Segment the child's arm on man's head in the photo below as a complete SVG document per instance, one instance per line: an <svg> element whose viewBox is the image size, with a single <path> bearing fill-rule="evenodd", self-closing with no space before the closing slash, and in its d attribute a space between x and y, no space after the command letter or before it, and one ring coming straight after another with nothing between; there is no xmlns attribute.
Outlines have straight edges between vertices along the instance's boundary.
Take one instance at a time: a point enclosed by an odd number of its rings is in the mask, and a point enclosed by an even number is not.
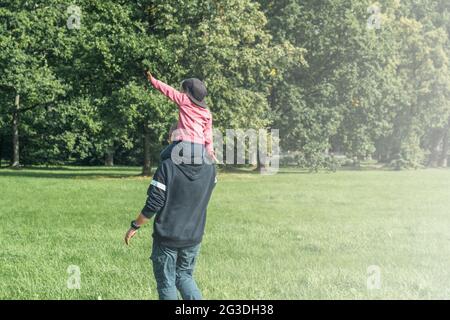
<svg viewBox="0 0 450 320"><path fill-rule="evenodd" d="M156 89L162 93L172 101L179 105L182 103L184 97L183 94L169 85L165 83L154 78L149 71L146 71L146 76L148 80L153 86Z"/></svg>

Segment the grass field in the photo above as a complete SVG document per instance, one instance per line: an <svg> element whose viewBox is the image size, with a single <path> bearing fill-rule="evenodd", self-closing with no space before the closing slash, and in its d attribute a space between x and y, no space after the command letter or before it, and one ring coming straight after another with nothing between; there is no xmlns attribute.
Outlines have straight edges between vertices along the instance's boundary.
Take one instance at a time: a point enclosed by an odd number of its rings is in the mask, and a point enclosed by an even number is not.
<svg viewBox="0 0 450 320"><path fill-rule="evenodd" d="M221 173L209 207L207 227L195 276L206 299L410 299L450 299L450 170L428 170L395 172L376 170L310 174L288 171L269 177L248 173ZM66 167L51 169L0 170L0 299L157 299L155 285L149 260L152 224L143 227L129 248L123 244L124 233L144 202L149 179L137 177L140 168L87 168ZM67 289L68 265L78 265L81 271L81 290ZM379 266L381 281L380 289L367 289L368 266Z"/></svg>

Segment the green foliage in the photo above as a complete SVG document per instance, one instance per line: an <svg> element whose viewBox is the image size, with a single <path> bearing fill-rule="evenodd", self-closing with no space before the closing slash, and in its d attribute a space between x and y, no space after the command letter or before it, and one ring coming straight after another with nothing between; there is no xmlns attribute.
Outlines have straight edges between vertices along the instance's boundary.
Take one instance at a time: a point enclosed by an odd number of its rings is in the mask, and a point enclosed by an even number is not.
<svg viewBox="0 0 450 320"><path fill-rule="evenodd" d="M327 149L331 147L330 138L342 145L341 149L348 153L367 153L371 150L367 143L367 131L372 129L359 126L376 125L373 121L367 124L366 119L377 112L376 106L372 101L362 102L362 98L375 99L374 84L377 80L375 72L377 68L376 61L367 60L376 55L375 36L367 32L365 25L366 4L359 1L307 1L303 2L293 1L261 1L267 9L267 15L273 17L271 27L277 41L291 41L298 46L302 45L306 51L305 58L308 66L296 65L291 67L285 77L276 83L272 96L272 105L277 111L276 125L282 129L282 142L284 149L304 151L304 160L314 167Z"/></svg>
<svg viewBox="0 0 450 320"><path fill-rule="evenodd" d="M446 0L379 1L381 29L368 29L367 24L371 1L347 0L276 0L213 1L185 0L131 1L127 2L79 0L80 27L70 29L67 25L70 2L63 0L48 0L37 2L17 1L3 2L0 8L0 130L2 149L9 148L16 96L20 97L19 130L22 160L26 164L71 162L98 163L108 154L115 154L118 162L140 163L142 156L142 134L150 138L152 157L156 159L171 123L176 119L176 107L152 89L143 76L144 69L150 69L156 77L176 87L186 77L197 77L205 80L209 93L207 100L214 117L214 126L222 131L231 128L279 128L282 151L301 152L301 164L313 169L333 165L329 151L361 160L373 157L384 163L399 163L408 168L425 164L428 158L445 158L445 138L450 116L450 92L449 55L450 9Z"/></svg>

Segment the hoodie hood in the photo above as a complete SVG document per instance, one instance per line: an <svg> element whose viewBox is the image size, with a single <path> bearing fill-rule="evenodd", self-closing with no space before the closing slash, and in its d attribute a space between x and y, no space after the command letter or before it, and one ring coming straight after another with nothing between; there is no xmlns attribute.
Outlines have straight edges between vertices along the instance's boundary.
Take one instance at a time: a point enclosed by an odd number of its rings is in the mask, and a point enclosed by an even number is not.
<svg viewBox="0 0 450 320"><path fill-rule="evenodd" d="M175 165L175 167L185 175L191 181L199 179L205 172L210 164L207 163L205 149L203 145L188 142L178 141L171 144L164 149L160 152L161 161L171 158L172 152L175 147L179 150L180 159L181 163ZM191 149L191 154L184 156L183 151Z"/></svg>
<svg viewBox="0 0 450 320"><path fill-rule="evenodd" d="M206 166L209 166L205 163L201 164L186 164L182 163L182 164L176 166L176 168L184 174L189 180L194 181L192 180L197 180L204 175L204 174L207 170Z"/></svg>

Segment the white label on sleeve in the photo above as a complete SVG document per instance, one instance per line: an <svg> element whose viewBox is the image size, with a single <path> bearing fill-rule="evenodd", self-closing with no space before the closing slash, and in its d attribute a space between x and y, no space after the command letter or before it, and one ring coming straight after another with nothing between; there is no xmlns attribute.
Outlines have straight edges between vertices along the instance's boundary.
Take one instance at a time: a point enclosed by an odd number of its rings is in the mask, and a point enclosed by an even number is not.
<svg viewBox="0 0 450 320"><path fill-rule="evenodd" d="M163 184L155 180L153 180L151 181L151 185L152 185L164 191L166 191L166 185Z"/></svg>

